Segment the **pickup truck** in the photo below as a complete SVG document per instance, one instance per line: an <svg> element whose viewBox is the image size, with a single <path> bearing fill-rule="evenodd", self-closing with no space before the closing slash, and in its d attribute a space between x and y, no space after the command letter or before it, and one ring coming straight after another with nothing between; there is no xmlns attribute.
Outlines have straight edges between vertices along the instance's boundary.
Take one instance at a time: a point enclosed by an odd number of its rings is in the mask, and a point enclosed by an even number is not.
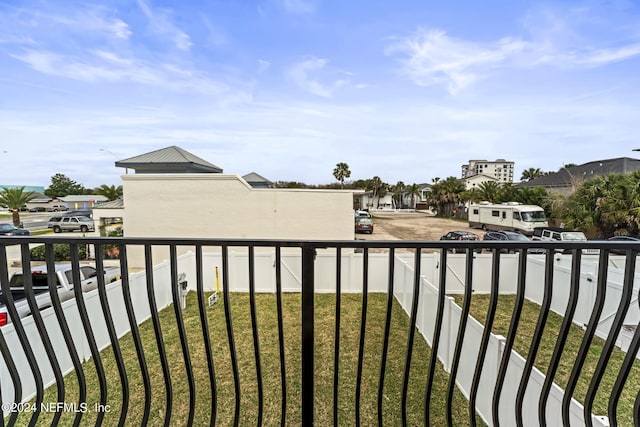
<svg viewBox="0 0 640 427"><path fill-rule="evenodd" d="M46 266L38 266L31 269L32 284L37 306L42 310L52 306L47 279L47 273ZM31 309L26 298L26 292L24 288L24 276L22 270L13 274L10 279L11 294L13 298L15 307L20 318L28 317L31 313ZM72 268L71 264L56 264L55 269L57 281L57 290L61 302L74 298ZM92 265L80 264L80 271L81 286L83 292L88 292L97 288L97 271ZM4 293L0 290L0 327L11 322L6 306L6 299ZM112 283L120 279L120 267L105 267L104 272L105 284Z"/></svg>
<svg viewBox="0 0 640 427"><path fill-rule="evenodd" d="M557 227L536 227L533 231L533 235L532 240L537 241L548 241L571 242L586 242L587 238L583 232ZM583 249L581 253L588 254L599 254L599 249ZM564 250L563 253L568 253L570 250Z"/></svg>

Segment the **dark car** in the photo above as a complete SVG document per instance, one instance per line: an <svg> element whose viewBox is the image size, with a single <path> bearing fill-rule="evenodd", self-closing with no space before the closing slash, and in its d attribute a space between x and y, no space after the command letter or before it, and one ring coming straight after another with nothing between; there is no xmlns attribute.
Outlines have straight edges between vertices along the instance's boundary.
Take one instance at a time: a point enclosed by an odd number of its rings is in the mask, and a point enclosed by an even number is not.
<svg viewBox="0 0 640 427"><path fill-rule="evenodd" d="M483 240L488 241L494 240L495 241L525 241L529 242L531 240L529 238L520 233L511 231L488 231L484 236ZM541 254L545 253L544 249L538 248L528 248L526 252L533 254ZM508 251L506 248L501 251L506 252L515 253L515 250Z"/></svg>
<svg viewBox="0 0 640 427"><path fill-rule="evenodd" d="M46 208L41 206L37 207L33 207L29 209L29 212L45 212L46 210Z"/></svg>
<svg viewBox="0 0 640 427"><path fill-rule="evenodd" d="M470 241L474 241L479 240L479 236L475 233L464 231L451 231L441 237L440 240L449 240ZM457 253L456 247L450 250L454 253ZM480 249L475 249L476 253L480 251ZM461 249L462 253L465 249Z"/></svg>
<svg viewBox="0 0 640 427"><path fill-rule="evenodd" d="M27 230L22 228L18 228L14 226L11 224L0 224L0 235L11 236L28 235L32 234Z"/></svg>
<svg viewBox="0 0 640 427"><path fill-rule="evenodd" d="M640 237L634 236L614 236L607 239L608 241L619 242L635 242L639 244L640 244ZM622 255L626 254L626 251L622 249L614 249L609 251L612 253Z"/></svg>
<svg viewBox="0 0 640 427"><path fill-rule="evenodd" d="M372 219L367 217L356 217L355 220L355 232L358 233L360 232L367 233L371 234L372 233L374 229L374 225Z"/></svg>

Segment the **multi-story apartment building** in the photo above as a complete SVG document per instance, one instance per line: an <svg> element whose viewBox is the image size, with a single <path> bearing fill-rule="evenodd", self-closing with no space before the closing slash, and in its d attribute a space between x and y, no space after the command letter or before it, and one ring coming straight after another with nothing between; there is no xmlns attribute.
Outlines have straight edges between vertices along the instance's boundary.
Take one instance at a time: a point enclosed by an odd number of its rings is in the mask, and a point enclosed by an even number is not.
<svg viewBox="0 0 640 427"><path fill-rule="evenodd" d="M478 160L470 160L468 164L462 165L462 179L469 178L476 175L483 175L494 178L500 183L513 183L514 166L514 162L507 161L504 159L497 159L496 161Z"/></svg>

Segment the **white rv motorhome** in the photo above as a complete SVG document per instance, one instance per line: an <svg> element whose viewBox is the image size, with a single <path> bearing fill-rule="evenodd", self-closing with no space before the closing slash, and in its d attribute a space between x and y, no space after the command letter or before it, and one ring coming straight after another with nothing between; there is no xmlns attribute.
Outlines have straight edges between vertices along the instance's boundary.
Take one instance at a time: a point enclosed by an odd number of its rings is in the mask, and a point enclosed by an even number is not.
<svg viewBox="0 0 640 427"><path fill-rule="evenodd" d="M517 231L531 236L535 227L548 227L548 222L542 207L535 205L525 205L515 202L509 202L498 204L492 204L484 202L477 204L470 204L468 212L469 227L480 228L484 230L510 230Z"/></svg>

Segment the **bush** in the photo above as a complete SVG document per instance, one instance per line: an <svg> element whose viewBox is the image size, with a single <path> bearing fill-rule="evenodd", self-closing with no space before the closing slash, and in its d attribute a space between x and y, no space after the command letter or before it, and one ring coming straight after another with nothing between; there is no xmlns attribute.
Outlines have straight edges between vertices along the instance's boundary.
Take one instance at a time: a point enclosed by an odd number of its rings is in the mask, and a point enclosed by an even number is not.
<svg viewBox="0 0 640 427"><path fill-rule="evenodd" d="M70 261L71 257L71 250L69 244L53 244L54 256L54 261ZM45 261L45 246L43 245L31 249L30 251L31 259L34 261ZM80 259L84 259L87 257L86 248L84 245L78 245L78 255Z"/></svg>

